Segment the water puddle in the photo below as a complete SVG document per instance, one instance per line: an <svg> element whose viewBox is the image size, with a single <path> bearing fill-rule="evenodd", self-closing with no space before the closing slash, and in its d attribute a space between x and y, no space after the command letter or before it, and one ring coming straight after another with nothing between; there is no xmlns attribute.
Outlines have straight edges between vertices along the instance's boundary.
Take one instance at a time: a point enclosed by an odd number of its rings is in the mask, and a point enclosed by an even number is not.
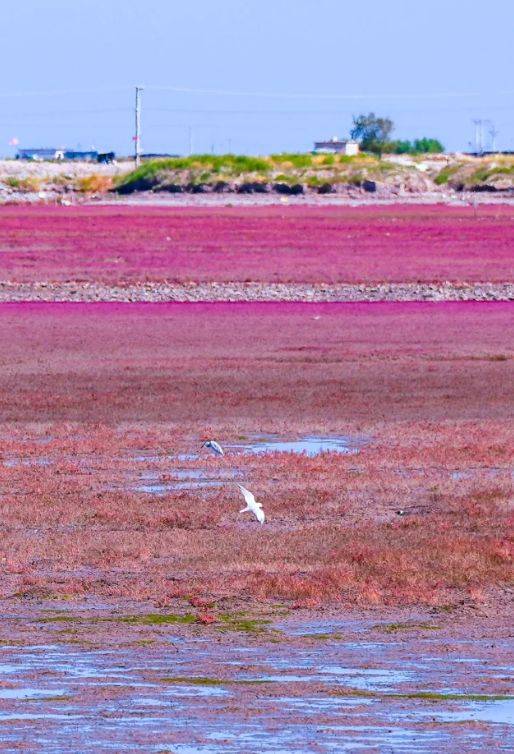
<svg viewBox="0 0 514 754"><path fill-rule="evenodd" d="M329 665L319 667L319 672L320 676L330 677L337 682L359 690L367 690L380 691L384 689L390 689L397 688L402 684L407 683L413 679L414 675L413 671L408 671L391 668L365 668L345 667L338 665Z"/></svg>
<svg viewBox="0 0 514 754"><path fill-rule="evenodd" d="M314 457L325 452L332 452L346 454L353 454L358 452L367 442L366 438L343 436L319 436L309 435L294 439L288 439L275 434L250 435L247 440L236 443L227 443L225 447L236 451L255 454L274 452L304 454L310 457Z"/></svg>
<svg viewBox="0 0 514 754"><path fill-rule="evenodd" d="M31 687L19 687L17 688L0 688L0 699L18 699L31 700L48 698L61 697L66 694L66 690L62 689L43 690L43 689Z"/></svg>
<svg viewBox="0 0 514 754"><path fill-rule="evenodd" d="M215 475L207 469L173 469L170 475L175 478L163 481L161 476L155 472L147 472L140 474L138 483L131 487L132 491L156 495L164 495L174 491L213 487L219 487L234 479L238 472L222 472Z"/></svg>
<svg viewBox="0 0 514 754"><path fill-rule="evenodd" d="M473 721L485 723L494 723L506 725L514 725L514 700L494 700L483 702L471 702L462 707L457 711L442 711L438 713L437 719L441 721L452 722L469 722Z"/></svg>
<svg viewBox="0 0 514 754"><path fill-rule="evenodd" d="M21 466L47 466L51 464L51 460L47 458L41 457L31 457L25 458L17 456L13 456L8 458L3 461L3 466L10 468L15 468Z"/></svg>

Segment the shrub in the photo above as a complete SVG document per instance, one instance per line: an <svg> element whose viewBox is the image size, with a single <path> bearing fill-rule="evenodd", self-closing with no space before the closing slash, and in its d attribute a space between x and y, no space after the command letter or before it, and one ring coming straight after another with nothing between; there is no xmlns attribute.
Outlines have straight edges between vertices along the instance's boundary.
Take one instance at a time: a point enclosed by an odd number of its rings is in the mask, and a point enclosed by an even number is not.
<svg viewBox="0 0 514 754"><path fill-rule="evenodd" d="M452 166L447 166L440 171L434 180L437 185L446 185L449 181L452 176L458 171L460 165L456 165Z"/></svg>
<svg viewBox="0 0 514 754"><path fill-rule="evenodd" d="M18 178L13 176L9 176L6 180L7 185L13 188L17 189L21 191L32 192L37 192L41 190L42 183L41 179L35 176L28 176L24 178Z"/></svg>
<svg viewBox="0 0 514 754"><path fill-rule="evenodd" d="M288 163L295 168L303 168L312 166L313 162L313 155L308 153L281 153L270 155L270 159L273 163L280 164Z"/></svg>
<svg viewBox="0 0 514 754"><path fill-rule="evenodd" d="M113 181L111 176L99 174L91 174L91 175L80 178L77 185L78 190L83 193L105 193L113 188Z"/></svg>
<svg viewBox="0 0 514 754"><path fill-rule="evenodd" d="M422 139L417 139L412 142L409 140L400 140L394 141L384 147L384 151L388 151L395 154L436 154L444 152L444 147L441 142L436 139L423 137Z"/></svg>

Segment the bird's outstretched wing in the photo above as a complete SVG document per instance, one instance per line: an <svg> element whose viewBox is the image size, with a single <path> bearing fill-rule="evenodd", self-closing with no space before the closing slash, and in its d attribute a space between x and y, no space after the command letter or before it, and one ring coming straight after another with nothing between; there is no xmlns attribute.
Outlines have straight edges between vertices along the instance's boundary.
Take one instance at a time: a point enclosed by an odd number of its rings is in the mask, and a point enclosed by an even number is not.
<svg viewBox="0 0 514 754"><path fill-rule="evenodd" d="M244 487L238 483L237 485L241 491L243 495L246 502L247 506L242 512L249 511L253 513L261 524L263 524L265 520L265 515L262 509L262 504L256 501L254 495L248 490Z"/></svg>
<svg viewBox="0 0 514 754"><path fill-rule="evenodd" d="M236 485L239 487L248 506L253 505L257 505L254 495L247 489L240 484Z"/></svg>

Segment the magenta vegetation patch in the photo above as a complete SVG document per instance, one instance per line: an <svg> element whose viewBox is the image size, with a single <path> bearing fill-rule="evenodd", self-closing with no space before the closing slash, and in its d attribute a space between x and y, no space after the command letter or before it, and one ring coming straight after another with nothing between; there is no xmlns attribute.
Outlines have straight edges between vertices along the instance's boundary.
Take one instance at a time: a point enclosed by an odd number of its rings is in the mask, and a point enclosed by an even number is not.
<svg viewBox="0 0 514 754"><path fill-rule="evenodd" d="M166 280L179 282L233 281L335 283L340 282L503 282L512 280L514 237L514 209L510 206L495 205L471 207L393 205L385 207L221 207L208 208L3 206L0 210L0 279L22 282L47 281L93 281L113 283Z"/></svg>
<svg viewBox="0 0 514 754"><path fill-rule="evenodd" d="M257 431L266 430L269 422L293 421L313 433L327 422L337 433L349 418L367 421L459 417L490 418L502 416L512 397L512 366L514 309L510 303L468 303L296 304L292 303L186 304L0 304L0 345L3 358L0 374L2 416L5 420L70 419L108 421L156 419L162 421L207 421L241 417Z"/></svg>

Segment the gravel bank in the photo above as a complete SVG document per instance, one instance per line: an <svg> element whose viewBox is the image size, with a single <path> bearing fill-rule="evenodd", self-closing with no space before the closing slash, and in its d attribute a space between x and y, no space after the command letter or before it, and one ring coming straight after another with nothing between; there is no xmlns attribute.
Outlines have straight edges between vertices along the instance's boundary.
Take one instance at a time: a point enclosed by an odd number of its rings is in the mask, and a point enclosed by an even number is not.
<svg viewBox="0 0 514 754"><path fill-rule="evenodd" d="M0 302L40 301L113 302L139 302L274 301L332 302L425 301L514 301L514 283L434 284L391 283L378 285L354 284L327 285L323 284L239 283L204 283L198 284L146 283L112 286L93 283L17 283L0 281Z"/></svg>

